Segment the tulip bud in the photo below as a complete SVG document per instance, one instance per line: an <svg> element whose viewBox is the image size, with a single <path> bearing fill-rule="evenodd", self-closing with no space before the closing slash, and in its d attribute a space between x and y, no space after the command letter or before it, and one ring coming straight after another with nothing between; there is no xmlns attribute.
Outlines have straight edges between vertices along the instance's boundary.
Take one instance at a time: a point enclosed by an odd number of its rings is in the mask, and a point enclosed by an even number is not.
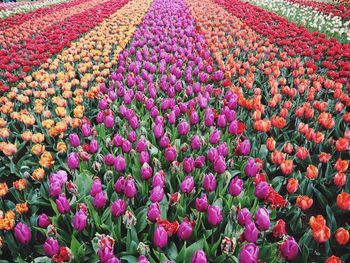
<svg viewBox="0 0 350 263"><path fill-rule="evenodd" d="M144 163L142 166L140 171L142 180L146 180L152 177L153 171L149 164L148 163Z"/></svg>
<svg viewBox="0 0 350 263"><path fill-rule="evenodd" d="M226 170L226 165L225 158L221 156L220 156L215 160L214 164L214 168L215 172L216 172L220 174L224 173Z"/></svg>
<svg viewBox="0 0 350 263"><path fill-rule="evenodd" d="M188 157L184 158L183 162L183 166L184 172L188 174L192 172L194 169L194 161L192 157Z"/></svg>
<svg viewBox="0 0 350 263"><path fill-rule="evenodd" d="M43 246L44 251L47 256L51 258L56 254L59 252L59 244L57 240L50 237L48 238L47 238Z"/></svg>
<svg viewBox="0 0 350 263"><path fill-rule="evenodd" d="M89 147L89 153L93 154L98 152L99 148L98 143L96 139L92 139L90 142Z"/></svg>
<svg viewBox="0 0 350 263"><path fill-rule="evenodd" d="M73 225L74 229L80 232L84 230L87 224L87 215L83 210L79 210L74 216L73 221Z"/></svg>
<svg viewBox="0 0 350 263"><path fill-rule="evenodd" d="M192 261L190 262L195 263L207 263L207 260L205 252L202 250L199 250L195 251L195 252L192 257Z"/></svg>
<svg viewBox="0 0 350 263"><path fill-rule="evenodd" d="M216 180L215 176L211 173L210 173L206 175L205 174L203 182L203 186L206 191L211 192L215 191L216 187Z"/></svg>
<svg viewBox="0 0 350 263"><path fill-rule="evenodd" d="M200 198L196 198L195 203L196 210L200 212L204 212L207 209L208 203L206 194L203 194Z"/></svg>
<svg viewBox="0 0 350 263"><path fill-rule="evenodd" d="M21 244L25 245L29 243L31 239L32 235L30 229L27 225L20 222L15 226L14 230L14 234L17 241L18 242Z"/></svg>
<svg viewBox="0 0 350 263"><path fill-rule="evenodd" d="M256 211L255 216L256 224L261 231L265 231L269 229L270 225L270 218L269 213L266 208L260 208Z"/></svg>
<svg viewBox="0 0 350 263"><path fill-rule="evenodd" d="M118 217L119 217L125 214L126 210L126 202L122 199L118 199L112 203L111 212L113 216Z"/></svg>
<svg viewBox="0 0 350 263"><path fill-rule="evenodd" d="M164 156L167 162L169 162L169 163L174 161L175 160L176 160L177 155L176 148L173 146L169 146L169 147L165 149Z"/></svg>
<svg viewBox="0 0 350 263"><path fill-rule="evenodd" d="M165 229L161 226L160 226L158 227L157 227L154 233L154 245L158 247L163 248L167 245L168 241L168 235Z"/></svg>
<svg viewBox="0 0 350 263"><path fill-rule="evenodd" d="M293 237L288 237L279 247L282 257L289 261L294 259L297 256L299 249L297 242L295 241Z"/></svg>
<svg viewBox="0 0 350 263"><path fill-rule="evenodd" d="M208 221L211 225L215 226L221 223L222 219L222 212L220 207L213 205L209 205L208 208Z"/></svg>

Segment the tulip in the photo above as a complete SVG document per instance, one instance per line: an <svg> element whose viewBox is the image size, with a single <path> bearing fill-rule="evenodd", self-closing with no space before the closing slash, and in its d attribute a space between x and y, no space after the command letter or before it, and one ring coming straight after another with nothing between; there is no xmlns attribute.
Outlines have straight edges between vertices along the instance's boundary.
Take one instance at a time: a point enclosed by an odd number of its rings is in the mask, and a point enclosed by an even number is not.
<svg viewBox="0 0 350 263"><path fill-rule="evenodd" d="M87 215L83 210L79 210L74 216L73 221L73 225L74 229L80 232L84 230L87 224Z"/></svg>
<svg viewBox="0 0 350 263"><path fill-rule="evenodd" d="M194 180L192 176L186 176L184 180L181 184L180 188L181 192L185 193L190 194L194 188Z"/></svg>
<svg viewBox="0 0 350 263"><path fill-rule="evenodd" d="M124 140L121 146L124 153L129 153L131 151L132 147L132 145L130 141L126 140Z"/></svg>
<svg viewBox="0 0 350 263"><path fill-rule="evenodd" d="M242 155L247 156L250 152L251 148L249 140L246 139L239 145L238 152L241 156Z"/></svg>
<svg viewBox="0 0 350 263"><path fill-rule="evenodd" d="M255 216L256 224L257 226L261 231L265 231L269 229L270 225L270 218L269 213L266 208L260 208L256 211Z"/></svg>
<svg viewBox="0 0 350 263"><path fill-rule="evenodd" d="M207 127L211 127L214 123L214 115L212 109L208 108L206 111L204 116L205 124Z"/></svg>
<svg viewBox="0 0 350 263"><path fill-rule="evenodd" d="M62 214L69 213L70 209L70 206L68 201L65 195L66 194L60 194L60 195L56 201L57 210Z"/></svg>
<svg viewBox="0 0 350 263"><path fill-rule="evenodd" d="M231 182L229 186L229 193L233 196L239 196L243 189L243 181L236 176L231 180Z"/></svg>
<svg viewBox="0 0 350 263"><path fill-rule="evenodd" d="M146 256L141 255L138 259L138 263L150 263L150 262L147 258Z"/></svg>
<svg viewBox="0 0 350 263"><path fill-rule="evenodd" d="M96 194L96 195L93 199L93 204L96 209L102 209L106 204L106 193L103 191L100 192Z"/></svg>
<svg viewBox="0 0 350 263"><path fill-rule="evenodd" d="M142 180L146 180L152 177L153 171L149 164L148 163L144 163L142 166L140 171Z"/></svg>
<svg viewBox="0 0 350 263"><path fill-rule="evenodd" d="M140 153L144 151L146 151L147 143L146 145L146 141L145 139L141 139L137 142L136 147L136 151Z"/></svg>
<svg viewBox="0 0 350 263"><path fill-rule="evenodd" d="M37 222L39 227L43 228L47 228L51 223L51 221L49 217L45 214L43 214L45 213L41 214L38 216L38 220Z"/></svg>
<svg viewBox="0 0 350 263"><path fill-rule="evenodd" d="M111 166L114 165L115 161L115 157L111 154L107 154L104 158L104 161L107 166Z"/></svg>
<svg viewBox="0 0 350 263"><path fill-rule="evenodd" d="M78 168L79 166L79 158L77 153L75 152L73 152L68 155L68 166L70 170L74 170Z"/></svg>
<svg viewBox="0 0 350 263"><path fill-rule="evenodd" d="M192 233L193 229L192 223L186 218L185 219L180 225L177 233L180 239L185 240L189 239Z"/></svg>
<svg viewBox="0 0 350 263"><path fill-rule="evenodd" d="M91 125L88 123L84 123L82 126L82 133L83 137L87 137L91 135Z"/></svg>
<svg viewBox="0 0 350 263"><path fill-rule="evenodd" d="M288 233L286 232L285 227L285 223L282 219L278 219L280 220L277 220L276 224L273 229L273 236L277 238L277 237L280 238Z"/></svg>
<svg viewBox="0 0 350 263"><path fill-rule="evenodd" d="M211 173L210 173L206 175L205 174L203 182L203 186L206 191L211 192L215 191L216 187L216 180L215 176Z"/></svg>
<svg viewBox="0 0 350 263"><path fill-rule="evenodd" d="M215 160L214 164L214 168L215 172L216 172L220 174L224 173L226 170L226 165L225 158L221 156L220 156Z"/></svg>
<svg viewBox="0 0 350 263"><path fill-rule="evenodd" d="M201 141L199 136L198 135L194 135L191 140L191 146L193 150L197 150L201 148Z"/></svg>
<svg viewBox="0 0 350 263"><path fill-rule="evenodd" d="M184 172L188 174L192 172L194 169L194 161L192 157L188 157L184 158L183 162L183 166Z"/></svg>
<svg viewBox="0 0 350 263"><path fill-rule="evenodd" d="M97 196L95 195L102 191L102 184L100 178L96 177L97 178L94 178L90 191L90 195L93 197Z"/></svg>
<svg viewBox="0 0 350 263"><path fill-rule="evenodd" d="M202 168L205 164L205 157L206 156L202 155L200 156L199 156L195 159L194 164L195 168Z"/></svg>
<svg viewBox="0 0 350 263"><path fill-rule="evenodd" d="M79 136L75 133L71 134L70 133L69 138L70 143L73 147L77 147L80 146L80 141Z"/></svg>
<svg viewBox="0 0 350 263"><path fill-rule="evenodd" d="M114 166L117 172L122 172L124 171L126 167L126 163L124 158L123 155L118 155L115 159L115 161Z"/></svg>
<svg viewBox="0 0 350 263"><path fill-rule="evenodd" d="M108 246L104 246L98 250L98 256L101 263L108 263L113 260L114 260L113 248L111 248Z"/></svg>
<svg viewBox="0 0 350 263"><path fill-rule="evenodd" d="M59 252L59 245L58 241L50 237L48 238L47 238L43 246L44 251L47 256L51 258L56 254Z"/></svg>
<svg viewBox="0 0 350 263"><path fill-rule="evenodd" d="M196 210L200 212L204 212L207 209L208 203L206 194L203 194L200 198L196 198L195 200L195 204Z"/></svg>
<svg viewBox="0 0 350 263"><path fill-rule="evenodd" d="M258 230L253 222L249 222L245 224L244 235L245 239L249 242L251 242L253 243L257 241L258 237Z"/></svg>
<svg viewBox="0 0 350 263"><path fill-rule="evenodd" d="M122 145L124 139L118 134L116 134L113 138L113 142L114 146L118 147Z"/></svg>
<svg viewBox="0 0 350 263"><path fill-rule="evenodd" d="M248 223L251 222L251 216L250 211L246 208L242 208L244 209L240 209L237 214L237 219L238 223L242 226L244 226Z"/></svg>
<svg viewBox="0 0 350 263"><path fill-rule="evenodd" d="M289 261L294 259L297 255L299 250L298 244L297 243L293 237L288 237L288 239L284 240L284 242L279 246L280 252L283 257L284 258Z"/></svg>
<svg viewBox="0 0 350 263"><path fill-rule="evenodd" d="M239 256L240 263L257 263L258 261L259 247L252 243L247 243L249 244L244 244L240 253Z"/></svg>
<svg viewBox="0 0 350 263"><path fill-rule="evenodd" d="M165 229L161 226L160 226L156 228L154 235L154 245L160 248L164 248L167 245L168 241L168 235Z"/></svg>
<svg viewBox="0 0 350 263"><path fill-rule="evenodd" d="M199 250L195 251L195 252L192 257L192 261L190 262L195 263L207 263L207 260L205 252L202 250Z"/></svg>
<svg viewBox="0 0 350 263"><path fill-rule="evenodd" d="M269 192L269 186L267 182L259 182L261 183L257 184L254 192L255 196L256 196L260 199L264 199L268 196Z"/></svg>
<svg viewBox="0 0 350 263"><path fill-rule="evenodd" d="M96 139L92 139L90 142L89 147L89 153L93 154L98 152L99 148L98 143Z"/></svg>
<svg viewBox="0 0 350 263"><path fill-rule="evenodd" d="M224 141L223 143L219 143L221 144L217 147L218 154L224 157L226 157L228 153L228 149L226 144Z"/></svg>
<svg viewBox="0 0 350 263"><path fill-rule="evenodd" d="M183 136L187 135L188 131L189 133L189 124L185 121L181 121L178 126L178 133L181 135L185 135Z"/></svg>
<svg viewBox="0 0 350 263"><path fill-rule="evenodd" d="M120 194L124 193L125 183L126 182L124 177L122 176L118 178L114 186L115 191L119 194Z"/></svg>
<svg viewBox="0 0 350 263"><path fill-rule="evenodd" d="M209 142L212 144L218 144L219 142L221 133L220 130L215 130L210 134L209 138Z"/></svg>
<svg viewBox="0 0 350 263"><path fill-rule="evenodd" d="M160 139L164 134L164 128L162 124L157 124L159 125L155 125L154 130L153 128L154 135L156 139Z"/></svg>
<svg viewBox="0 0 350 263"><path fill-rule="evenodd" d="M31 239L32 235L30 229L27 225L20 222L15 226L14 230L14 234L17 241L18 242L21 244L25 245L29 243Z"/></svg>
<svg viewBox="0 0 350 263"><path fill-rule="evenodd" d="M106 128L111 129L114 127L114 116L109 114L110 115L107 115L104 119L104 123Z"/></svg>
<svg viewBox="0 0 350 263"><path fill-rule="evenodd" d="M150 196L151 203L152 202L159 202L163 200L164 194L164 189L162 187L158 186L156 186L156 187L152 189Z"/></svg>
<svg viewBox="0 0 350 263"><path fill-rule="evenodd" d="M160 218L161 214L161 210L159 204L160 203L154 202L156 203L151 203L148 209L147 216L147 217L150 221L154 222L158 219Z"/></svg>
<svg viewBox="0 0 350 263"><path fill-rule="evenodd" d="M165 135L160 139L159 143L160 147L164 149L168 147L170 147L170 139ZM175 155L176 153L176 148L175 150Z"/></svg>
<svg viewBox="0 0 350 263"><path fill-rule="evenodd" d="M244 170L246 175L249 177L253 177L258 173L259 169L255 162L256 161L252 158L249 158L247 162Z"/></svg>
<svg viewBox="0 0 350 263"><path fill-rule="evenodd" d="M126 210L126 202L122 199L118 199L112 203L111 212L114 217L119 217L125 214Z"/></svg>
<svg viewBox="0 0 350 263"><path fill-rule="evenodd" d="M141 165L146 164L144 163L149 163L150 159L150 157L148 151L142 151L140 154L139 161Z"/></svg>
<svg viewBox="0 0 350 263"><path fill-rule="evenodd" d="M218 157L218 152L216 148L210 148L208 152L207 158L208 156L209 161L213 163Z"/></svg>
<svg viewBox="0 0 350 263"><path fill-rule="evenodd" d="M124 193L127 198L131 198L135 197L135 196L137 193L137 191L134 180L132 177L128 177L126 180L125 184Z"/></svg>
<svg viewBox="0 0 350 263"><path fill-rule="evenodd" d="M349 241L349 231L343 228L338 228L338 229L335 234L335 238L338 244L341 245L346 245Z"/></svg>
<svg viewBox="0 0 350 263"><path fill-rule="evenodd" d="M177 155L176 148L173 146L169 146L171 147L166 148L164 155L165 158L168 163L169 161L169 163L174 161L175 160L176 160Z"/></svg>
<svg viewBox="0 0 350 263"><path fill-rule="evenodd" d="M220 207L213 205L209 205L208 208L208 221L210 224L215 226L221 223L222 219L222 212Z"/></svg>

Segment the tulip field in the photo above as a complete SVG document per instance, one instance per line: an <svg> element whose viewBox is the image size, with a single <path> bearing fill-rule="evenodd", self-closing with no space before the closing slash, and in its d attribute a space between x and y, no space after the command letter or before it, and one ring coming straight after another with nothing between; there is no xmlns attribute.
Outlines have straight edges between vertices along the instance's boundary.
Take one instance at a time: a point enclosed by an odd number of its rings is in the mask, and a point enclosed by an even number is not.
<svg viewBox="0 0 350 263"><path fill-rule="evenodd" d="M0 3L0 263L98 262L105 263L280 263L285 262L350 263L350 5L348 1L294 0L40 0L8 3Z"/></svg>

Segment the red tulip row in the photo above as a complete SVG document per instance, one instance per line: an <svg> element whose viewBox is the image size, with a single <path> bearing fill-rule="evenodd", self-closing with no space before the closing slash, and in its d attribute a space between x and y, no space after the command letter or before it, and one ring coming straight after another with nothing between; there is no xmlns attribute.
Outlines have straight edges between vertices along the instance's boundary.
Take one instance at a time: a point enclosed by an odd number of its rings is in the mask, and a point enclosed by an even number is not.
<svg viewBox="0 0 350 263"><path fill-rule="evenodd" d="M324 13L328 15L336 16L349 20L350 18L350 8L349 6L341 5L336 5L329 3L310 0L286 0L289 2L307 7L311 7L316 10Z"/></svg>
<svg viewBox="0 0 350 263"><path fill-rule="evenodd" d="M64 48L69 46L72 40L76 39L104 20L128 2L128 0L123 0L118 2L112 1L105 1L101 4L79 12L63 21L55 23L44 31L32 36L28 35L23 39L18 39L18 44L13 44L17 38L16 36L1 35L0 40L2 48L0 52L0 71L6 82L14 83L26 76L26 73L46 62L49 57L60 52ZM1 89L6 89L6 87Z"/></svg>

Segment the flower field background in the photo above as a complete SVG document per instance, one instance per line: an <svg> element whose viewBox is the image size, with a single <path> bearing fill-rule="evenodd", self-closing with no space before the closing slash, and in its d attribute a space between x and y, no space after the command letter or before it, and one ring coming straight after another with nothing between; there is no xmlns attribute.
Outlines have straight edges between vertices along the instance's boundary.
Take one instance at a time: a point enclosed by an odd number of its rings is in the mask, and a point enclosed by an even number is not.
<svg viewBox="0 0 350 263"><path fill-rule="evenodd" d="M100 262L104 263L219 262L319 262L334 263L350 261L350 181L349 177L350 145L350 7L346 1L260 0L43 0L35 2L1 3L0 9L0 262Z"/></svg>

